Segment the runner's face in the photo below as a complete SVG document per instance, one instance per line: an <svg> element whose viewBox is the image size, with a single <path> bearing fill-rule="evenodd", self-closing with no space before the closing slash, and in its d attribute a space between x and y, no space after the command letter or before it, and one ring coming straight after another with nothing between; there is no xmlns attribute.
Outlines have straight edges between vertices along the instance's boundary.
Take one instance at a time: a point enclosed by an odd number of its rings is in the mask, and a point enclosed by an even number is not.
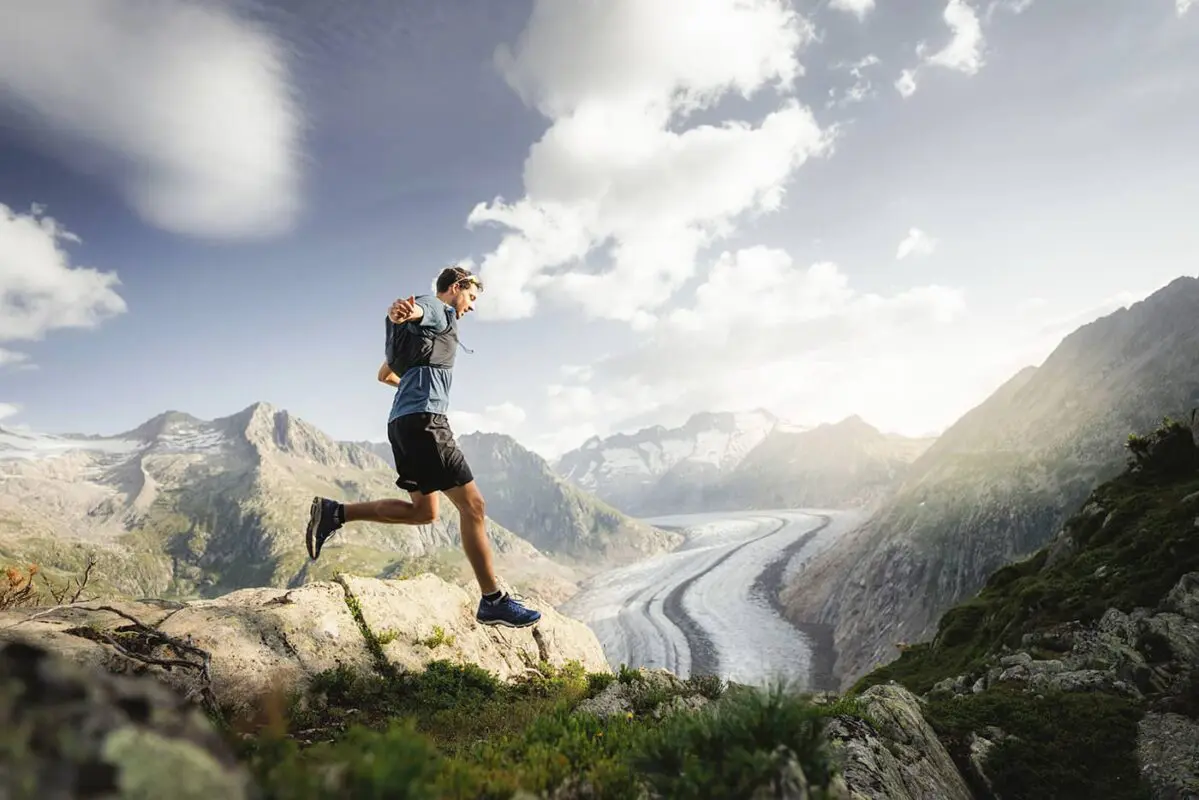
<svg viewBox="0 0 1199 800"><path fill-rule="evenodd" d="M474 304L477 300L478 294L477 288L472 284L468 283L465 287L459 286L459 291L455 299L454 307L459 317L462 317L474 309Z"/></svg>

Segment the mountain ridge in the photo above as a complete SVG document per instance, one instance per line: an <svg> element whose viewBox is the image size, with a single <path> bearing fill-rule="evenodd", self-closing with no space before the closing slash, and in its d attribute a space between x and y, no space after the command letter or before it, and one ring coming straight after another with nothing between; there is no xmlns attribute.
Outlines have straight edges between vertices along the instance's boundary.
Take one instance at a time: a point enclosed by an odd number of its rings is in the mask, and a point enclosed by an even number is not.
<svg viewBox="0 0 1199 800"><path fill-rule="evenodd" d="M608 565L622 564L672 549L682 542L682 535L659 529L630 517L598 498L569 483L557 474L545 459L519 444L513 437L497 433L475 432L462 437L459 443L482 489L490 514L507 527L520 530L532 544L554 558L569 558L572 565L580 566L598 556Z"/></svg>
<svg viewBox="0 0 1199 800"><path fill-rule="evenodd" d="M1040 366L1022 369L951 427L912 465L906 479L861 528L847 535L796 574L781 599L792 619L835 625L840 678L850 682L893 651L894 643L920 641L932 633L941 612L978 589L988 574L1043 545L1097 485L1119 473L1123 463L1122 437L1199 404L1199 279L1178 278L1139 302L1090 323L1069 334Z"/></svg>
<svg viewBox="0 0 1199 800"><path fill-rule="evenodd" d="M465 585L472 579L460 550L456 509L444 502L437 522L419 527L355 523L331 539L318 562L309 562L302 543L310 498L316 493L348 501L403 496L387 463L366 448L333 440L310 423L268 403L255 403L232 414L205 421L179 411L165 412L117 436L84 438L34 434L0 433L0 476L6 488L0 499L0 556L9 562L38 563L50 574L76 574L91 555L98 559L95 579L120 595L206 597L249 586L286 586L331 576L337 570L387 578L419 566ZM529 543L489 518L486 526L498 563L515 586L535 576L542 592L558 599L572 592L575 578L569 568L551 561Z"/></svg>

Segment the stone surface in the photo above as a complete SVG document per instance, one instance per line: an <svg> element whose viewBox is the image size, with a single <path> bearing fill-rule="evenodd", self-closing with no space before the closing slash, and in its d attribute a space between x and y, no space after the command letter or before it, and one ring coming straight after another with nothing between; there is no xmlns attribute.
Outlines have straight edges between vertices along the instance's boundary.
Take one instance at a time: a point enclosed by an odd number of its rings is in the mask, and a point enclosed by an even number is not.
<svg viewBox="0 0 1199 800"><path fill-rule="evenodd" d="M532 605L542 612L542 619L533 628L511 629L478 625L473 618L479 598L428 573L407 580L385 580L344 576L339 579L350 597L358 604L364 621L374 635L383 639L383 653L391 664L405 670L419 670L432 660L445 659L460 663L474 663L505 680L522 673L543 660L557 667L575 659L590 671L612 672L596 635L587 626L543 605Z"/></svg>
<svg viewBox="0 0 1199 800"><path fill-rule="evenodd" d="M12 799L65 800L78 797L137 798L171 797L186 800L237 799L255 797L247 774L201 712L155 678L115 675L61 656L45 648L18 642L0 643L0 792Z"/></svg>
<svg viewBox="0 0 1199 800"><path fill-rule="evenodd" d="M266 696L301 688L316 674L340 665L364 671L375 667L370 648L346 597L354 599L372 633L386 642L382 648L388 661L403 669L419 669L435 658L474 663L507 680L544 660L557 667L576 659L588 670L612 672L596 636L584 625L545 607L539 625L521 630L487 628L473 621L475 599L459 588L429 573L405 581L342 576L339 581L313 582L294 589L244 589L210 600L169 604L146 602L112 605L161 634L204 650L210 657L211 690L223 708L235 715L256 708ZM150 665L121 653L103 638L111 637L156 660L184 658L201 664L199 656L176 653L162 642L151 644L129 640L131 623L117 614L99 609L101 602L54 609L0 613L0 642L20 642L44 646L76 663L117 673L150 673L185 695L197 696L205 688L201 670ZM442 627L443 642L436 643L434 626Z"/></svg>
<svg viewBox="0 0 1199 800"><path fill-rule="evenodd" d="M1165 608L1193 621L1199 622L1199 572L1192 572L1183 576L1167 595L1164 602Z"/></svg>
<svg viewBox="0 0 1199 800"><path fill-rule="evenodd" d="M1142 777L1151 789L1154 800L1199 800L1199 723L1177 714L1165 714L1149 713L1138 723L1137 751Z"/></svg>
<svg viewBox="0 0 1199 800"><path fill-rule="evenodd" d="M582 701L576 708L576 713L587 713L603 719L613 716L631 713L639 706L645 706L648 698L670 698L651 709L654 718L660 718L676 711L696 711L706 706L709 701L668 670L642 668L636 671L640 679L626 682L618 680L611 683L594 697Z"/></svg>
<svg viewBox="0 0 1199 800"><path fill-rule="evenodd" d="M921 800L932 797L942 800L972 800L972 795L949 755L922 714L919 698L898 684L875 685L858 696L874 725L849 717L836 717L828 726L833 751L842 764L846 786L855 800Z"/></svg>

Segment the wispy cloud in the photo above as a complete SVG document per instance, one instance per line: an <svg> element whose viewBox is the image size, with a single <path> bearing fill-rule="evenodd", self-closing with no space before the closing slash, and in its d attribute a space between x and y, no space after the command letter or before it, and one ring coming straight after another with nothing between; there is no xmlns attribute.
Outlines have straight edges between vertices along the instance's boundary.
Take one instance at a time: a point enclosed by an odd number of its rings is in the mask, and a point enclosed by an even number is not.
<svg viewBox="0 0 1199 800"><path fill-rule="evenodd" d="M875 0L830 0L829 8L838 10L853 14L860 20L864 19L867 14L875 8Z"/></svg>
<svg viewBox="0 0 1199 800"><path fill-rule="evenodd" d="M20 406L10 403L0 402L0 421L16 415L20 410Z"/></svg>
<svg viewBox="0 0 1199 800"><path fill-rule="evenodd" d="M830 99L827 105L844 108L850 105L864 101L874 94L872 83L865 74L866 69L881 63L879 58L872 53L857 61L844 64L835 64L833 69L846 69L854 79L854 83L839 98L835 89L830 89Z"/></svg>
<svg viewBox="0 0 1199 800"><path fill-rule="evenodd" d="M1196 1L1197 0L1176 0L1176 12L1179 17L1183 17L1187 12Z"/></svg>
<svg viewBox="0 0 1199 800"><path fill-rule="evenodd" d="M65 248L66 244L80 244L79 238L44 213L44 209L36 206L28 213L18 213L0 203L0 343L39 340L52 330L64 328L90 328L126 310L126 303L117 293L119 281L115 273L72 265ZM0 351L0 365L22 364L28 360L24 354L4 349Z"/></svg>
<svg viewBox="0 0 1199 800"><path fill-rule="evenodd" d="M300 109L289 82L284 49L268 32L235 16L225 4L174 0L131 2L124 0L56 0L52 2L11 2L0 6L0 95L43 130L61 157L101 168L120 183L127 201L146 222L170 231L206 237L253 237L279 233L291 227L300 208Z"/></svg>
<svg viewBox="0 0 1199 800"><path fill-rule="evenodd" d="M896 259L901 260L911 256L924 256L931 255L935 250L939 241L920 229L913 227L909 231L907 235L900 243L897 248Z"/></svg>
<svg viewBox="0 0 1199 800"><path fill-rule="evenodd" d="M1021 14L1030 8L1033 4L1035 0L992 0L987 6L983 17L985 22L989 23L994 15L998 11L1003 11L1017 15Z"/></svg>

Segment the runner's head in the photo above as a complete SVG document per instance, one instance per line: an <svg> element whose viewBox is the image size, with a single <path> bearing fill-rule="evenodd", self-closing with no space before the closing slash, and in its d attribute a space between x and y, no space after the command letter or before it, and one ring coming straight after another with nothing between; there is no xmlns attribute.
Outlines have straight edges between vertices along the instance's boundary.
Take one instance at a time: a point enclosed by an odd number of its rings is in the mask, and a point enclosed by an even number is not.
<svg viewBox="0 0 1199 800"><path fill-rule="evenodd" d="M475 302L483 289L482 281L468 270L458 266L452 266L442 270L437 279L436 284L437 296L444 302L454 308L460 318L472 310Z"/></svg>

